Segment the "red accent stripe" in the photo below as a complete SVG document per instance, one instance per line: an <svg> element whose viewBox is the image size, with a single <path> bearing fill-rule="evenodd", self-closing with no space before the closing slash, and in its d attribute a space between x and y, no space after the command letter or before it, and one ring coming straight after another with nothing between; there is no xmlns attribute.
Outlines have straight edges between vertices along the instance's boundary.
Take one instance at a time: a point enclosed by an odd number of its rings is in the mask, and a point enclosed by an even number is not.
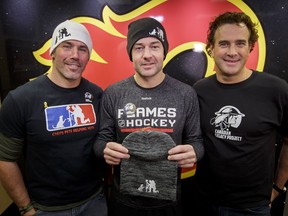
<svg viewBox="0 0 288 216"><path fill-rule="evenodd" d="M161 128L154 128L147 127L143 128L130 128L122 129L119 131L124 132L129 132L144 131L150 131L148 130L159 131L168 133L172 133L173 131L173 129Z"/></svg>

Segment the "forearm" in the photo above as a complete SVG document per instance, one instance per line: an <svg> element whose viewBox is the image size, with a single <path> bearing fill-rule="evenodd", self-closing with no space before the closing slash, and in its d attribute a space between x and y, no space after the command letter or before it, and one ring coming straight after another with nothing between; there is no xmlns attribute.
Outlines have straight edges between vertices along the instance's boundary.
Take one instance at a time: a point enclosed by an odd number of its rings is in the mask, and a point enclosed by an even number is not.
<svg viewBox="0 0 288 216"><path fill-rule="evenodd" d="M279 157L278 164L276 172L275 180L274 182L278 187L283 188L286 183L288 179L288 137L283 139L283 143L281 151Z"/></svg>
<svg viewBox="0 0 288 216"><path fill-rule="evenodd" d="M30 201L30 199L25 186L21 172L17 163L16 162L12 162L0 161L0 180L3 186L9 195L16 205L20 208L28 205Z"/></svg>
<svg viewBox="0 0 288 216"><path fill-rule="evenodd" d="M278 188L283 189L288 179L288 139L287 137L283 139L283 142L282 149L281 149L278 161L278 165L276 171L275 177L274 179L274 183ZM278 192L273 189L272 194L272 200L274 200L278 194Z"/></svg>

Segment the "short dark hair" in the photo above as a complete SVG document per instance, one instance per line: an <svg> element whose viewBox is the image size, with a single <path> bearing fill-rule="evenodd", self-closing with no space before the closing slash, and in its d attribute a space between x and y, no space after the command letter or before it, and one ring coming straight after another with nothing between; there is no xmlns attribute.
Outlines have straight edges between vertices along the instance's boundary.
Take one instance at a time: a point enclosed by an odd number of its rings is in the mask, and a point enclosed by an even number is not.
<svg viewBox="0 0 288 216"><path fill-rule="evenodd" d="M257 24L252 22L252 21L249 16L242 12L226 12L222 14L221 14L214 19L209 25L209 29L207 35L207 42L206 49L207 53L211 56L211 50L214 45L215 39L215 33L217 29L221 26L225 24L235 24L239 25L240 23L244 23L247 27L250 33L249 42L251 46L251 48L250 52L252 51L257 41L259 36L258 35Z"/></svg>

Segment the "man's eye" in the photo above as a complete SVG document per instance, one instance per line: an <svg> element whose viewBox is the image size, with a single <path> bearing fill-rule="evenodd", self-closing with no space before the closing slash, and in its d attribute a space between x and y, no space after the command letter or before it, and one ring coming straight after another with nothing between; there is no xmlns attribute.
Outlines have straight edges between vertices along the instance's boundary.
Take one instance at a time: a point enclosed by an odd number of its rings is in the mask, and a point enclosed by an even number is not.
<svg viewBox="0 0 288 216"><path fill-rule="evenodd" d="M228 45L228 43L220 43L219 46L222 47L227 47Z"/></svg>
<svg viewBox="0 0 288 216"><path fill-rule="evenodd" d="M71 49L72 47L72 46L68 44L64 44L62 47L65 49Z"/></svg>
<svg viewBox="0 0 288 216"><path fill-rule="evenodd" d="M243 47L244 46L246 46L246 42L239 42L238 41L237 46Z"/></svg>
<svg viewBox="0 0 288 216"><path fill-rule="evenodd" d="M159 46L152 46L152 49L155 50L159 49Z"/></svg>
<svg viewBox="0 0 288 216"><path fill-rule="evenodd" d="M79 48L79 51L86 52L88 52L87 48L83 47L84 48Z"/></svg>

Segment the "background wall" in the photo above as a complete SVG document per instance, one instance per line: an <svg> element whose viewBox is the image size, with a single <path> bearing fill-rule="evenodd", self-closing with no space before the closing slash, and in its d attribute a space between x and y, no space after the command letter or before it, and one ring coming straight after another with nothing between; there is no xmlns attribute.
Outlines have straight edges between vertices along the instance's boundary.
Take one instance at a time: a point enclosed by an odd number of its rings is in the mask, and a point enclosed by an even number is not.
<svg viewBox="0 0 288 216"><path fill-rule="evenodd" d="M126 53L126 36L128 23L137 18L145 16L153 16L163 19L163 24L166 28L170 46L168 55L165 62L164 71L178 79L191 85L197 80L210 75L213 71L213 65L204 51L197 51L197 45L205 45L208 26L210 20L219 13L226 11L243 11L251 15L254 21L259 22L260 40L251 55L251 59L248 63L251 69L255 69L276 75L288 81L288 30L287 26L288 18L288 0L247 0L243 1L237 0L171 0L167 1L159 0L146 1L142 0L124 0L120 1L110 0L76 0L72 1L64 0L0 0L0 100L1 102L9 91L37 76L49 72L51 64L50 58L48 54L50 38L55 27L61 22L67 19L74 19L86 25L92 35L95 55L86 68L84 76L104 88L110 84L133 74L132 65ZM283 215L278 211L283 209L284 198L280 198L278 202L274 204L278 215Z"/></svg>
<svg viewBox="0 0 288 216"><path fill-rule="evenodd" d="M118 1L108 0L76 0L72 1L42 0L37 1L31 0L0 0L0 82L1 98L3 99L8 91L49 70L49 63L37 60L34 53L45 45L51 37L53 30L57 24L67 19L92 18L92 22L88 21L87 27L93 32L94 48L97 53L106 60L105 64L95 61L87 68L86 76L104 88L109 84L134 73L125 50L126 42L125 38L128 23L133 19L142 16L164 16L164 24L167 29L171 50L181 45L197 41L205 44L208 24L212 17L227 10L242 10L244 4L248 9L244 12L253 12L264 31L265 50L261 50L263 65L260 69L288 80L287 70L288 65L286 64L288 53L287 49L288 43L288 30L285 24L288 19L288 2L284 0L271 1L267 0L248 0L244 1L236 0L204 0L200 1L194 0L173 0L165 1L157 0L149 1L139 0L135 1L129 0ZM173 70L177 68L179 79L192 84L198 79L203 77L207 68L206 56L195 52L183 54L179 58L171 60L165 69L167 73L177 76ZM122 36L114 35L106 30L99 23L104 21L106 15ZM119 17L115 19L102 10L107 7ZM251 68L257 69L256 65L251 64ZM43 59L49 60L49 56L45 55ZM92 74L87 70L93 70ZM185 65L183 62L190 63Z"/></svg>

